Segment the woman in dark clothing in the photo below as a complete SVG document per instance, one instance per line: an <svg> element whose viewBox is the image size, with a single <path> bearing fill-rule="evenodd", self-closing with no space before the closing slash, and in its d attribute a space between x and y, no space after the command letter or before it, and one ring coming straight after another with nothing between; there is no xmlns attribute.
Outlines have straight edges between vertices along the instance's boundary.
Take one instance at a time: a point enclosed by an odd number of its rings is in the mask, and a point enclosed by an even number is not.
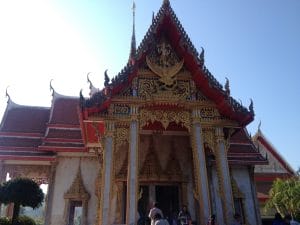
<svg viewBox="0 0 300 225"><path fill-rule="evenodd" d="M279 213L275 213L274 219L272 225L283 225L283 220L280 214Z"/></svg>

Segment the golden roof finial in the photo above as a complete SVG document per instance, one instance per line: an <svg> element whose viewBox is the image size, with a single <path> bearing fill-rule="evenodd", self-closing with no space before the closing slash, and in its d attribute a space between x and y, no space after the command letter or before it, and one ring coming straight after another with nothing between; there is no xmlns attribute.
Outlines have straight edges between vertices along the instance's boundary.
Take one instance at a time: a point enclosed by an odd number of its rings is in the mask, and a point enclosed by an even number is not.
<svg viewBox="0 0 300 225"><path fill-rule="evenodd" d="M132 7L133 13L135 13L136 5L134 0L133 2L133 6Z"/></svg>
<svg viewBox="0 0 300 225"><path fill-rule="evenodd" d="M135 29L135 13L136 5L134 0L133 3L132 9L133 13L133 27L132 31L131 46L129 58L129 62L130 64L134 64L134 61L136 53L136 46Z"/></svg>
<svg viewBox="0 0 300 225"><path fill-rule="evenodd" d="M163 0L163 4L170 4L170 1L168 0Z"/></svg>

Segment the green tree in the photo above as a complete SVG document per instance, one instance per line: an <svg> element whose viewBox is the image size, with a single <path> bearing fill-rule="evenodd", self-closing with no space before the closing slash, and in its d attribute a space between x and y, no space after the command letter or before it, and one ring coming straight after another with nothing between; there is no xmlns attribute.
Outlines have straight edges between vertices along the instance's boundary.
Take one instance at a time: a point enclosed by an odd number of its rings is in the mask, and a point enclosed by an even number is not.
<svg viewBox="0 0 300 225"><path fill-rule="evenodd" d="M0 188L0 201L6 204L10 203L14 203L14 206L12 222L13 225L16 224L19 214L20 210L20 206L28 206L34 209L35 208L40 207L44 199L44 195L42 189L33 180L25 178L17 178L4 183L2 185Z"/></svg>
<svg viewBox="0 0 300 225"><path fill-rule="evenodd" d="M269 199L266 204L265 208L267 209L271 209L273 208L277 210L281 215L290 214L291 214L293 218L295 218L299 216L300 212L300 176L296 176L291 178L283 180L284 179L276 179L273 183L272 187L269 192Z"/></svg>

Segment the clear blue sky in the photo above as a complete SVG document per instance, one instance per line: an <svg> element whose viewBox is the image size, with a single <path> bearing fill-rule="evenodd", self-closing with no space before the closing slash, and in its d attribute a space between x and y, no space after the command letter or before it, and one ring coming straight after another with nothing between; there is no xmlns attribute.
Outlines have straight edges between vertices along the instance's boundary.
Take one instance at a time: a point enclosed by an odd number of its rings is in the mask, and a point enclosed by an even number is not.
<svg viewBox="0 0 300 225"><path fill-rule="evenodd" d="M225 77L229 77L232 96L248 107L251 97L254 102L255 120L247 129L254 135L260 120L262 121L262 131L295 170L300 166L299 142L300 138L300 121L298 117L300 109L300 10L300 0L251 0L247 1L235 0L218 1L214 0L171 0L171 5L196 48L200 51L203 46L205 50L205 64L220 83L225 84ZM132 26L131 0L63 0L55 0L42 2L35 0L29 0L24 3L20 0L15 3L0 3L0 26L1 30L0 49L7 49L0 54L0 75L1 79L0 90L4 95L5 86L10 85L9 91L14 101L21 104L37 105L50 105L51 98L48 89L50 79L54 78L54 85L59 93L77 95L82 87L87 94L86 73L91 72L90 77L95 86L102 87L103 70L108 69L111 77L120 71L128 59ZM141 41L151 22L153 12L157 12L163 0L136 0L136 29L137 45ZM5 107L5 97L1 101L1 112ZM1 70L1 60L4 65Z"/></svg>

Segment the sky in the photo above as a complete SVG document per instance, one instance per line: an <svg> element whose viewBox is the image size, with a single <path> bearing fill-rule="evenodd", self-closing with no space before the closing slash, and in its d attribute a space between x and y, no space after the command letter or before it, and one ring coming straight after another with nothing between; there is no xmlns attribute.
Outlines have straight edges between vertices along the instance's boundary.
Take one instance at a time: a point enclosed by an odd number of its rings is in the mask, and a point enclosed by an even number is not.
<svg viewBox="0 0 300 225"><path fill-rule="evenodd" d="M254 135L261 120L261 131L295 170L300 166L299 152L300 126L299 114L300 110L300 24L300 0L228 0L224 1L210 0L170 0L172 7L195 47L200 52L202 46L205 50L205 65L221 84L225 84L225 76L230 80L231 95L246 106L250 105L250 98L254 100L255 120L247 127L250 133ZM80 89L86 97L89 91L87 81L87 73L95 86L103 87L103 74L106 68L111 79L126 65L128 59L132 29L132 0L28 0L16 0L12 1L0 0L0 118L5 111L7 99L5 95L6 88L14 103L25 105L50 106L51 102L50 81L57 92L64 95L79 96ZM136 0L136 35L138 46L151 23L152 12L157 13L163 0Z"/></svg>

